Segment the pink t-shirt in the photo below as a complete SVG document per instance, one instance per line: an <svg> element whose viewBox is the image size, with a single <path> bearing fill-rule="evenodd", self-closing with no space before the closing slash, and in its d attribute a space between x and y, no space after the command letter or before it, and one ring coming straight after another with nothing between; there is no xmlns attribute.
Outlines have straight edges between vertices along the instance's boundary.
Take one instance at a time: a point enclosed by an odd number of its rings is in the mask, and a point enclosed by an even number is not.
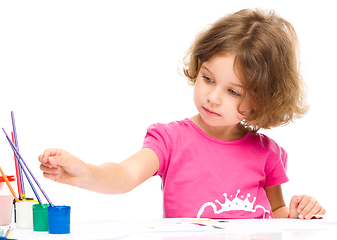
<svg viewBox="0 0 337 240"><path fill-rule="evenodd" d="M248 133L243 138L233 141L225 141L213 138L205 133L189 119L164 124L154 124L149 127L142 147L151 149L158 155L160 166L157 173L162 179L164 218L224 218L228 219L239 218L273 218L272 210L263 187L279 185L288 181L286 171L287 153L271 139L264 135Z"/></svg>

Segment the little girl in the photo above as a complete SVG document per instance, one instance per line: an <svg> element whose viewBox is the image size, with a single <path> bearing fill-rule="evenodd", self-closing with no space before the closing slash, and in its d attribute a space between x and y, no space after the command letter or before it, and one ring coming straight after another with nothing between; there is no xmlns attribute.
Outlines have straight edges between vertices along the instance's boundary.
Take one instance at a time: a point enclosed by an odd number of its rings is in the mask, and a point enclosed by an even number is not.
<svg viewBox="0 0 337 240"><path fill-rule="evenodd" d="M325 209L313 198L307 195L293 196L288 209L285 204L280 185L288 181L286 173L287 159L286 151L265 135L257 133L260 128L267 129L289 123L295 118L300 118L307 110L304 100L303 83L298 69L297 50L297 37L292 25L272 12L246 9L226 16L216 22L198 36L192 45L185 59L184 72L194 89L194 102L199 114L190 118L165 124L154 124L149 127L141 150L129 158L120 163L109 162L101 165L88 164L61 149L48 149L39 158L45 178L102 193L113 194L128 192L152 176L159 175L162 179L162 187L164 203L164 217L171 218L189 217L220 218L290 218L310 219L317 215L325 215Z"/></svg>

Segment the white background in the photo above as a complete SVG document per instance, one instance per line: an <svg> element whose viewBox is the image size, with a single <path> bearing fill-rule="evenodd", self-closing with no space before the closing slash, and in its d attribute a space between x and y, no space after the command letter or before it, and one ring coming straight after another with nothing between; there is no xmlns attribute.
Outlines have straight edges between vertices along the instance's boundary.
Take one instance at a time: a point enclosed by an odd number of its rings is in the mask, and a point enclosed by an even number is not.
<svg viewBox="0 0 337 240"><path fill-rule="evenodd" d="M334 7L326 1L313 2L285 1L131 1L0 1L0 79L1 83L0 104L0 127L4 127L7 132L11 131L10 110L15 112L20 152L55 205L71 205L73 222L83 220L162 218L162 200L159 177L153 177L133 191L123 195L104 195L53 182L43 177L37 158L45 149L55 147L62 148L87 162L98 164L108 161L120 162L140 149L148 126L156 121L165 123L193 116L197 113L192 100L193 89L187 85L187 79L178 73L182 58L197 32L224 15L245 8L255 8L272 9L292 23L297 31L301 46L301 58L303 75L309 88L308 101L311 105L310 112L302 119L290 125L263 132L278 142L289 154L288 174L291 181L283 186L285 201L289 202L292 195L307 193L317 198L328 211L327 217L333 217L337 212L335 207L336 191L336 99L336 20ZM13 156L4 134L0 139L0 164L7 175L15 174ZM34 195L25 182L29 197Z"/></svg>

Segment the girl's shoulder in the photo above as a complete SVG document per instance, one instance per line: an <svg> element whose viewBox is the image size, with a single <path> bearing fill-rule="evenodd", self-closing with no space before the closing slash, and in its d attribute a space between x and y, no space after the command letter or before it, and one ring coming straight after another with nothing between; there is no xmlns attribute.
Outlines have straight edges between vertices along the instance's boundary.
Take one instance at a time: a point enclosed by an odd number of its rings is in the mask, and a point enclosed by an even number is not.
<svg viewBox="0 0 337 240"><path fill-rule="evenodd" d="M266 148L279 148L279 145L271 138L264 134L260 133L254 133L256 134L252 134L252 139L263 147Z"/></svg>
<svg viewBox="0 0 337 240"><path fill-rule="evenodd" d="M196 132L190 119L186 118L185 119L177 121L173 121L168 123L155 123L150 125L147 130L147 136L151 136L157 139L164 139L166 143L167 142L173 143L183 139L189 139L193 138L194 139L198 137Z"/></svg>
<svg viewBox="0 0 337 240"><path fill-rule="evenodd" d="M154 129L163 130L169 133L179 132L190 127L190 120L187 118L184 119L179 121L174 121L167 123L160 123L160 122L152 124L148 127L148 131L150 129Z"/></svg>
<svg viewBox="0 0 337 240"><path fill-rule="evenodd" d="M265 135L260 133L255 133L257 134L252 134L252 144L253 144L256 151L265 153L266 154L271 158L281 159L285 159L287 158L287 154L285 150L280 146L274 140L269 137Z"/></svg>

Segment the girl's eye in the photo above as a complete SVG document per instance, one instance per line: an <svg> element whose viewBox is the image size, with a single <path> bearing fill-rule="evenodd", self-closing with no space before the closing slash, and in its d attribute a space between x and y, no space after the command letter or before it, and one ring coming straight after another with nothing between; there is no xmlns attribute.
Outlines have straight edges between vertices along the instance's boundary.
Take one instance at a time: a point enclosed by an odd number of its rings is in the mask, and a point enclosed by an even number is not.
<svg viewBox="0 0 337 240"><path fill-rule="evenodd" d="M214 81L212 79L205 76L203 76L203 77L205 81L205 82L209 83L213 83Z"/></svg>
<svg viewBox="0 0 337 240"><path fill-rule="evenodd" d="M228 89L228 91L231 95L236 96L240 96L240 94L231 89Z"/></svg>

